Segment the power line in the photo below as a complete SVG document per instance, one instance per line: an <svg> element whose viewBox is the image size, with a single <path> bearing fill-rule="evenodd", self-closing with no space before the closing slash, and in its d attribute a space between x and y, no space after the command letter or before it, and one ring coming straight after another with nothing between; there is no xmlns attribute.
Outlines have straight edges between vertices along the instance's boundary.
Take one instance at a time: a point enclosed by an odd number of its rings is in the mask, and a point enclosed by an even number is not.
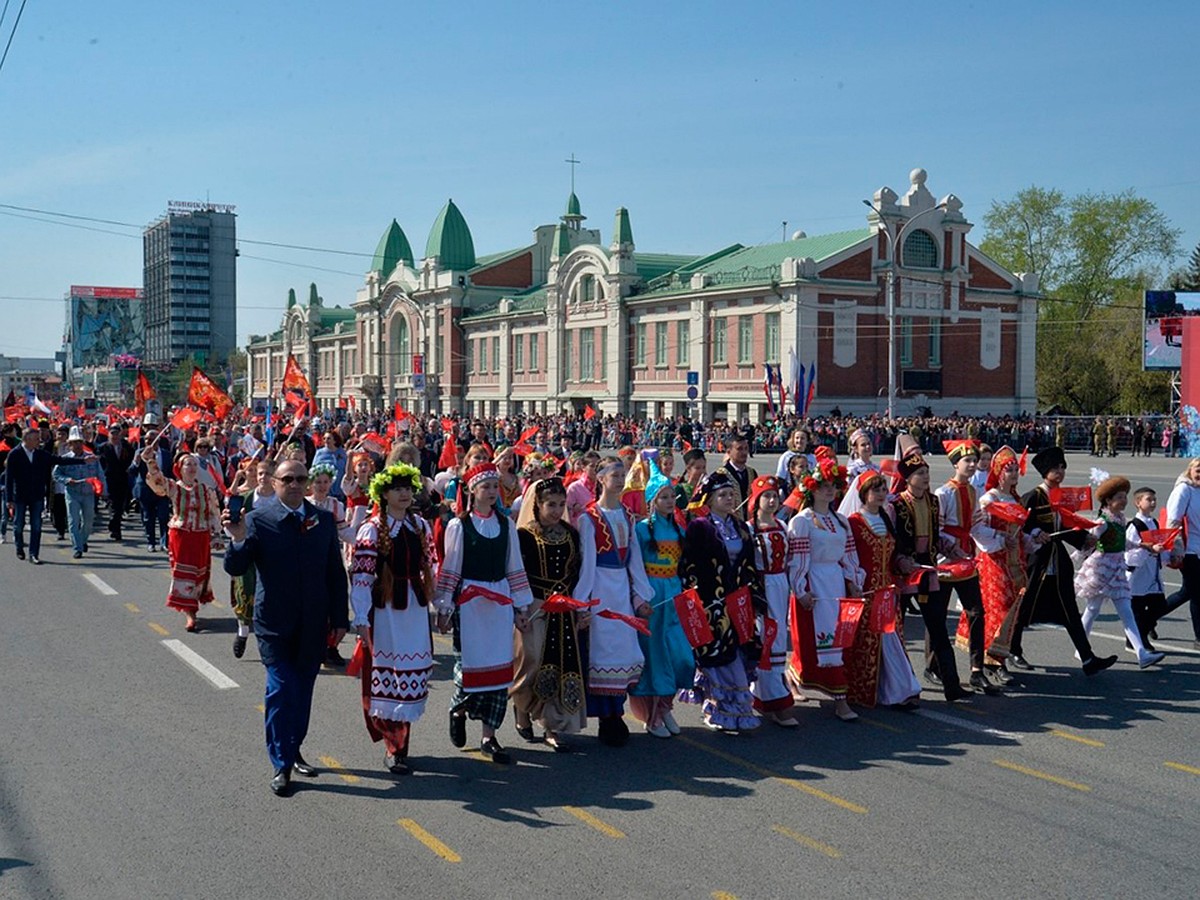
<svg viewBox="0 0 1200 900"><path fill-rule="evenodd" d="M25 7L27 0L23 0L18 11L11 31L2 56L0 56L0 70L2 70L6 60ZM6 12L8 3L6 1L5 8ZM0 21L2 21L3 16L0 16Z"/></svg>

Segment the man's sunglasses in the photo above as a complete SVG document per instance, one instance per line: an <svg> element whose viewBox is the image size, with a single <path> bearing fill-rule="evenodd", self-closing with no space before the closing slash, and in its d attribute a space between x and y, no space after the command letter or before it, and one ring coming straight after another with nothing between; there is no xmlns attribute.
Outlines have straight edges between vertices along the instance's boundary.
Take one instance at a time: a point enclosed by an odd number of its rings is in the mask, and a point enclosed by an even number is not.
<svg viewBox="0 0 1200 900"><path fill-rule="evenodd" d="M306 483L308 479L307 476L298 476L290 475L288 476L274 476L276 480L284 484L302 483Z"/></svg>

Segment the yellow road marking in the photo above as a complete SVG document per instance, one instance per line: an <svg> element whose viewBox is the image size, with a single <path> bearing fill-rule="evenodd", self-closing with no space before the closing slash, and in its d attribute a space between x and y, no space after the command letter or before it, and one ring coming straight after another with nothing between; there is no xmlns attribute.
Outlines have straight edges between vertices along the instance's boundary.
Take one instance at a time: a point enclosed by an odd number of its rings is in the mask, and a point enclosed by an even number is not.
<svg viewBox="0 0 1200 900"><path fill-rule="evenodd" d="M611 838L618 839L623 839L627 836L616 828L608 824L584 810L573 806L565 806L561 808L583 822Z"/></svg>
<svg viewBox="0 0 1200 900"><path fill-rule="evenodd" d="M739 900L734 894L722 891L713 891L711 895L712 900Z"/></svg>
<svg viewBox="0 0 1200 900"><path fill-rule="evenodd" d="M337 760L329 756L320 756L319 759L325 766L337 774L345 782L349 784L357 783L361 778L346 771L344 766Z"/></svg>
<svg viewBox="0 0 1200 900"><path fill-rule="evenodd" d="M436 632L432 634L434 641L448 645L452 645L452 637L448 635L444 635Z"/></svg>
<svg viewBox="0 0 1200 900"><path fill-rule="evenodd" d="M904 729L864 716L860 716L860 721L873 727L895 733L904 733Z"/></svg>
<svg viewBox="0 0 1200 900"><path fill-rule="evenodd" d="M1082 737L1063 730L1055 729L1051 729L1048 733L1054 736L1076 742L1093 747L1102 748L1106 746L1105 743L1094 739Z"/></svg>
<svg viewBox="0 0 1200 900"><path fill-rule="evenodd" d="M796 790L858 814L868 814L868 808L813 787L797 779L783 776L734 755L707 746L691 738L682 735L675 738L687 744L761 776L776 780Z"/></svg>
<svg viewBox="0 0 1200 900"><path fill-rule="evenodd" d="M1200 768L1178 763L1168 761L1164 763L1164 766L1177 770L1196 775L1200 775Z"/></svg>
<svg viewBox="0 0 1200 900"><path fill-rule="evenodd" d="M140 613L140 608L135 605L136 604L129 602L131 603L125 603L124 606L129 612L134 613Z"/></svg>
<svg viewBox="0 0 1200 900"><path fill-rule="evenodd" d="M166 636L171 633L164 627L154 622L148 623L148 627L159 635Z"/></svg>
<svg viewBox="0 0 1200 900"><path fill-rule="evenodd" d="M1093 789L1087 785L1076 782L1001 759L997 759L992 761L998 766L1047 781L1082 792L1089 792Z"/></svg>
<svg viewBox="0 0 1200 900"><path fill-rule="evenodd" d="M461 857L445 844L417 824L414 820L407 818L397 819L397 824L438 856L450 863L458 863L462 861Z"/></svg>
<svg viewBox="0 0 1200 900"><path fill-rule="evenodd" d="M833 847L780 825L773 825L772 830L833 859L839 859L843 856L840 851Z"/></svg>
<svg viewBox="0 0 1200 900"><path fill-rule="evenodd" d="M256 708L258 712L265 714L265 705L261 703L256 705Z"/></svg>

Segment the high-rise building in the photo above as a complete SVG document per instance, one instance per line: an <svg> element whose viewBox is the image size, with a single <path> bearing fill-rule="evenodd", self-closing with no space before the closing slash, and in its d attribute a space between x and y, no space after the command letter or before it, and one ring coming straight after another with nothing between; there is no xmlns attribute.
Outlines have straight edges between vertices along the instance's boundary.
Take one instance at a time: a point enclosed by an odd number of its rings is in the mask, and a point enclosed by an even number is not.
<svg viewBox="0 0 1200 900"><path fill-rule="evenodd" d="M166 215L149 225L144 233L144 266L145 356L147 363L174 364L192 354L202 363L225 359L236 346L236 218L233 205L171 201Z"/></svg>

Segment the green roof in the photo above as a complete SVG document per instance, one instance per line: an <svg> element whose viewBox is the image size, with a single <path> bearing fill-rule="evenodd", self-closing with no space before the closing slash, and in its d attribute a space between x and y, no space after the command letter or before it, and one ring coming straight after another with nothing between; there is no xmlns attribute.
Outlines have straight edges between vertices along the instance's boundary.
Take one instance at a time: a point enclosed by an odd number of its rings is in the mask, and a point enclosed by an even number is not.
<svg viewBox="0 0 1200 900"><path fill-rule="evenodd" d="M425 258L437 257L441 268L445 270L457 270L466 271L476 266L476 258L472 236L465 220L453 201L449 200L439 213L430 232L426 245Z"/></svg>
<svg viewBox="0 0 1200 900"><path fill-rule="evenodd" d="M370 271L377 272L385 279L390 276L400 262L404 262L411 268L415 268L413 253L407 237L394 218L383 234L377 246Z"/></svg>
<svg viewBox="0 0 1200 900"><path fill-rule="evenodd" d="M555 228L552 245L552 254L557 257L565 257L571 250L570 243L570 239L566 228L560 222Z"/></svg>
<svg viewBox="0 0 1200 900"><path fill-rule="evenodd" d="M568 199L565 214L568 217L578 217L582 218L580 202L576 194L572 191Z"/></svg>
<svg viewBox="0 0 1200 900"><path fill-rule="evenodd" d="M503 296L510 300L509 307L510 314L536 312L546 310L547 290L546 285L542 285ZM462 319L467 320L496 317L501 315L500 308L502 298L499 297L464 312Z"/></svg>
<svg viewBox="0 0 1200 900"><path fill-rule="evenodd" d="M332 333L340 323L353 323L356 317L354 309L347 309L340 306L336 306L332 308L322 308L320 312L320 328L319 333L323 334Z"/></svg>
<svg viewBox="0 0 1200 900"><path fill-rule="evenodd" d="M614 242L620 244L633 244L633 238L629 215L626 207L619 207L616 212L614 227Z"/></svg>
<svg viewBox="0 0 1200 900"><path fill-rule="evenodd" d="M693 254L684 255L672 254L649 253L639 251L633 254L634 260L639 277L646 282L680 268L698 258Z"/></svg>

